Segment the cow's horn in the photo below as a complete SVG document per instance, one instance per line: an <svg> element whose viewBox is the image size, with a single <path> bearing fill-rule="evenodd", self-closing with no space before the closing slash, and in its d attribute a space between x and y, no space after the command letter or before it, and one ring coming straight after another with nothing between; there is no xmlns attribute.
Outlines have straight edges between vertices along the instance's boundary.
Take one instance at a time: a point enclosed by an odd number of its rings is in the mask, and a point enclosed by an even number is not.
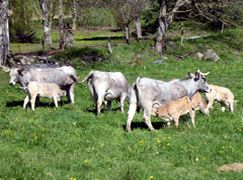
<svg viewBox="0 0 243 180"><path fill-rule="evenodd" d="M2 65L0 65L0 66L4 72L9 72L10 70L11 69Z"/></svg>
<svg viewBox="0 0 243 180"><path fill-rule="evenodd" d="M200 71L201 75L205 76L209 74L211 72L204 73L201 72Z"/></svg>
<svg viewBox="0 0 243 180"><path fill-rule="evenodd" d="M204 76L208 75L210 72L204 73L202 73L198 68L198 71L197 72Z"/></svg>

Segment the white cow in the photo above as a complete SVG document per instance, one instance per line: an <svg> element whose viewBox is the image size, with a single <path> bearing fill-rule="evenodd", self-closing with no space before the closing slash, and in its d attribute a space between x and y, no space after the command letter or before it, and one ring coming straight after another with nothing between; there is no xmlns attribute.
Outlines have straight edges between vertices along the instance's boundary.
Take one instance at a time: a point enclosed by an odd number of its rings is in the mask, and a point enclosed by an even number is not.
<svg viewBox="0 0 243 180"><path fill-rule="evenodd" d="M230 89L228 89L228 88L215 85L209 85L210 89L211 87L211 92L207 93L205 93L205 97L209 107L212 108L213 108L212 106L214 101L219 102L220 102L221 106L221 110L224 112L225 111L225 107L228 107L231 112L233 112L234 107L234 103L238 101L234 101L234 96Z"/></svg>
<svg viewBox="0 0 243 180"><path fill-rule="evenodd" d="M56 107L58 107L58 102L62 97L66 96L66 92L65 90L61 90L59 86L57 84L53 83L47 83L34 81L30 81L27 87L21 87L21 89L26 90L27 90L27 95L24 101L23 109L24 108L26 108L26 106L30 99L31 105L31 107L34 112L35 108L35 101L37 96L44 97L46 97L50 99L53 99L54 102Z"/></svg>
<svg viewBox="0 0 243 180"><path fill-rule="evenodd" d="M164 82L164 81L146 78L140 78L139 76L133 86L136 92L138 108L138 111L141 107L144 111L143 119L151 131L155 130L152 125L150 117L151 115L151 108L155 102L159 102L161 105L161 107L167 104L172 101L175 101L185 96L187 96L191 99L193 95L197 92L209 92L210 90L204 76L209 73L202 73L198 70L195 74L189 73L189 77L184 79L175 79L169 82ZM130 133L131 127L132 117L128 118L126 130Z"/></svg>
<svg viewBox="0 0 243 180"><path fill-rule="evenodd" d="M107 101L108 105L108 110L110 110L112 100L118 100L120 103L121 107L121 111L124 112L124 101L127 100L130 105L128 113L130 118L130 116L134 116L136 108L136 105L137 101L134 89L129 85L126 79L122 73L120 72L109 72L95 71L91 71L85 78L84 80L79 83L84 83L87 79L88 90L89 89L92 98L97 108L97 113L98 115L101 111L101 107L103 102Z"/></svg>

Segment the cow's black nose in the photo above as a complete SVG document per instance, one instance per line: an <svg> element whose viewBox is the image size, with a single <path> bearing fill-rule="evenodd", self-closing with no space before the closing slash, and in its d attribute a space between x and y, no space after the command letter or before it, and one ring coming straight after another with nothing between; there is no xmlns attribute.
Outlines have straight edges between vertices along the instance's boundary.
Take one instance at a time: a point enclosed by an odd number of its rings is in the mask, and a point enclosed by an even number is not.
<svg viewBox="0 0 243 180"><path fill-rule="evenodd" d="M12 82L8 84L13 85L14 85Z"/></svg>

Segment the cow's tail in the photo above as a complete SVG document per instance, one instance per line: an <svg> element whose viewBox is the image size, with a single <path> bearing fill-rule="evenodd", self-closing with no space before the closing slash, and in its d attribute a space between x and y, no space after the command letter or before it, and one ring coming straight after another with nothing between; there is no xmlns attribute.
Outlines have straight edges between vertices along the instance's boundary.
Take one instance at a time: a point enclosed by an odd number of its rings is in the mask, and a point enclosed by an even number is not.
<svg viewBox="0 0 243 180"><path fill-rule="evenodd" d="M135 91L136 96L137 100L137 111L139 114L141 106L140 107L140 102L139 98L140 100L139 95L140 95L139 92L140 94L138 84L140 80L140 77L137 78L135 83L133 83L133 88Z"/></svg>
<svg viewBox="0 0 243 180"><path fill-rule="evenodd" d="M138 79L139 79L141 78L137 78L137 80L134 84L133 82L133 91L131 93L133 96L133 102L130 102L130 104L128 113L127 124L126 129L129 133L131 130L131 123L136 112L136 108L138 111L138 106L136 105L139 105L138 102L137 92L138 88L137 90L137 85L136 85L138 81Z"/></svg>
<svg viewBox="0 0 243 180"><path fill-rule="evenodd" d="M94 72L95 71L91 71L85 78L86 79L84 79L80 82L77 81L76 77L75 77L72 75L70 75L70 76L76 84L81 84L85 82Z"/></svg>
<svg viewBox="0 0 243 180"><path fill-rule="evenodd" d="M85 82L89 77L93 75L94 71L90 71L88 75L80 82L80 84Z"/></svg>

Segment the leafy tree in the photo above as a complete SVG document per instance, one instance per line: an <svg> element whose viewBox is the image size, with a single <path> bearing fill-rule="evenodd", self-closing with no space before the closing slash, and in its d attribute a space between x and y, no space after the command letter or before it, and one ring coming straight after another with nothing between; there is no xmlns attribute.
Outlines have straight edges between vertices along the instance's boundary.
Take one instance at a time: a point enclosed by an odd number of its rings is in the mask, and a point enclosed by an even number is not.
<svg viewBox="0 0 243 180"><path fill-rule="evenodd" d="M13 42L18 42L22 43L33 42L35 39L35 32L32 28L32 24L31 22L33 15L32 7L27 1L23 0L12 0L10 6L11 9L13 13L10 19L9 25L10 27L10 41Z"/></svg>

